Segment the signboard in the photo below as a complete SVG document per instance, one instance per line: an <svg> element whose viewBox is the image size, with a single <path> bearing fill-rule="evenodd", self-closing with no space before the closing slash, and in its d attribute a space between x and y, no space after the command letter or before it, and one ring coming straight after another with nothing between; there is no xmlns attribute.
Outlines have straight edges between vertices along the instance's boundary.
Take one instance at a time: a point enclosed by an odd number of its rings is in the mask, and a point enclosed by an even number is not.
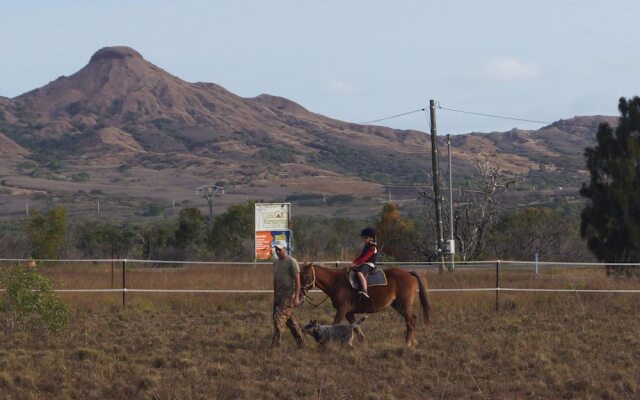
<svg viewBox="0 0 640 400"><path fill-rule="evenodd" d="M255 231L289 230L290 208L290 203L255 203Z"/></svg>
<svg viewBox="0 0 640 400"><path fill-rule="evenodd" d="M287 245L287 254L291 253L291 231L289 230L290 212L290 203L255 203L255 251L254 256L256 261L272 260L275 256L272 250L272 246L275 241L282 240L286 241Z"/></svg>
<svg viewBox="0 0 640 400"><path fill-rule="evenodd" d="M291 231L288 230L284 231L257 231L255 234L255 258L257 261L272 260L275 256L273 252L272 246L275 241L284 240L287 244L287 254L289 254L291 249Z"/></svg>

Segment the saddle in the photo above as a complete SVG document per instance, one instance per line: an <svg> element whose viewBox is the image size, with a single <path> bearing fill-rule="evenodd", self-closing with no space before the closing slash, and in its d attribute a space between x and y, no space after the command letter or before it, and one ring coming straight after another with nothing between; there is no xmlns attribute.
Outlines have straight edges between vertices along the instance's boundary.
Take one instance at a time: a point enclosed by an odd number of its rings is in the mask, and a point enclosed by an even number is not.
<svg viewBox="0 0 640 400"><path fill-rule="evenodd" d="M382 286L387 285L386 275L383 270L376 268L375 270L366 275L367 284L369 287L374 286ZM356 271L350 268L349 269L347 275L347 279L352 289L356 290L360 290L360 284L356 275Z"/></svg>

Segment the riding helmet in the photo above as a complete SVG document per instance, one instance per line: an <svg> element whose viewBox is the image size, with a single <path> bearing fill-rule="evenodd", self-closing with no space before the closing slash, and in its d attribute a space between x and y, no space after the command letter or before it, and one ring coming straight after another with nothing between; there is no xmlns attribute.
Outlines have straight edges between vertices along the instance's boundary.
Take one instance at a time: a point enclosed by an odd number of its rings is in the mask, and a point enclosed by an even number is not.
<svg viewBox="0 0 640 400"><path fill-rule="evenodd" d="M376 233L375 230L369 227L366 228L361 231L360 237L367 237L374 238L376 237Z"/></svg>

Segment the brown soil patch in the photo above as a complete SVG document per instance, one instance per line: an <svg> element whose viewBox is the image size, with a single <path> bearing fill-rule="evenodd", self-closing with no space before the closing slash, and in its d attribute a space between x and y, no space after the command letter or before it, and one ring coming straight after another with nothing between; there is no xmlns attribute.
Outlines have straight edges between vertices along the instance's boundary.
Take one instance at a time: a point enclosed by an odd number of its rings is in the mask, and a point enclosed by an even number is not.
<svg viewBox="0 0 640 400"><path fill-rule="evenodd" d="M13 159L25 157L30 155L31 153L10 139L0 132L0 155L4 158Z"/></svg>

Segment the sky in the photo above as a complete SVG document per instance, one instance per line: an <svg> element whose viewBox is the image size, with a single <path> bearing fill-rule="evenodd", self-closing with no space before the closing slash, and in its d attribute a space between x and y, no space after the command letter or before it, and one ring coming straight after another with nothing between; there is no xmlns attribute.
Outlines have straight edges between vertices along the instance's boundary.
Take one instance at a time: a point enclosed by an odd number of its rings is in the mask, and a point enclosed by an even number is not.
<svg viewBox="0 0 640 400"><path fill-rule="evenodd" d="M214 82L245 98L265 93L291 99L313 112L349 122L361 123L428 107L431 98L441 106L436 112L437 134L502 131L514 128L537 129L546 124L457 113L443 108L547 122L583 115L617 115L618 98L640 95L640 3L636 0L546 0L524 1L500 0L403 1L351 0L255 0L134 0L120 1L70 0L0 0L0 96L11 97L42 86L62 75L71 75L87 64L92 54L104 46L126 45L135 49L148 61L189 82ZM375 123L400 129L429 130L428 121L423 111Z"/></svg>

